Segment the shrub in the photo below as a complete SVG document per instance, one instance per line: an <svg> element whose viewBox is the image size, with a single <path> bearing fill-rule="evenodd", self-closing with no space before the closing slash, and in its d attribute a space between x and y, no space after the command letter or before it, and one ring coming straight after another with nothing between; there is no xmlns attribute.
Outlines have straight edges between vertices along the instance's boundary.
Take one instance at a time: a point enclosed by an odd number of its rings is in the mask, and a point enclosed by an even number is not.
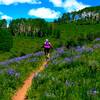
<svg viewBox="0 0 100 100"><path fill-rule="evenodd" d="M12 48L13 40L11 33L8 33L10 32L6 29L0 29L0 50L7 51L8 51Z"/></svg>
<svg viewBox="0 0 100 100"><path fill-rule="evenodd" d="M61 36L60 30L57 29L53 31L55 32L52 34L54 34L54 38L59 39Z"/></svg>

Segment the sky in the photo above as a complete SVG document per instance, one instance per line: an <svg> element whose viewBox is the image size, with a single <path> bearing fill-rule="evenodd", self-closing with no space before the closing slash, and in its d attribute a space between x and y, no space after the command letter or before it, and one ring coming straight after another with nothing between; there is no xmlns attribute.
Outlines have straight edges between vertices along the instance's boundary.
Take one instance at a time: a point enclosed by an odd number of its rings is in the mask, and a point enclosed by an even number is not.
<svg viewBox="0 0 100 100"><path fill-rule="evenodd" d="M21 18L43 18L48 21L53 21L53 20L58 18L64 13L68 12L77 11L82 9L86 7L96 6L100 6L100 0L0 0L0 19L5 19L9 21L14 19Z"/></svg>

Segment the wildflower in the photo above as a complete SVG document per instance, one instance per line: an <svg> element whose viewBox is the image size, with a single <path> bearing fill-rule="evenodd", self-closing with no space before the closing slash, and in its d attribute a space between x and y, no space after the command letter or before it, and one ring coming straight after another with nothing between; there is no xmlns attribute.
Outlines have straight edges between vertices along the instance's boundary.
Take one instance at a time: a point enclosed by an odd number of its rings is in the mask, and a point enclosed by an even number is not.
<svg viewBox="0 0 100 100"><path fill-rule="evenodd" d="M94 95L98 93L99 92L95 89L97 88L93 88L91 91L92 94Z"/></svg>
<svg viewBox="0 0 100 100"><path fill-rule="evenodd" d="M92 48L97 49L95 48L100 48L100 44L96 44L92 46L94 47Z"/></svg>
<svg viewBox="0 0 100 100"><path fill-rule="evenodd" d="M72 81L73 82L66 80L65 84L67 85L65 86L75 86L75 83Z"/></svg>
<svg viewBox="0 0 100 100"><path fill-rule="evenodd" d="M65 53L64 52L64 49L62 48L57 48L57 52L61 54Z"/></svg>
<svg viewBox="0 0 100 100"><path fill-rule="evenodd" d="M54 60L53 59L52 64L57 65L59 62L60 61Z"/></svg>
<svg viewBox="0 0 100 100"><path fill-rule="evenodd" d="M21 73L15 73L15 77L18 78L19 78L20 74Z"/></svg>
<svg viewBox="0 0 100 100"><path fill-rule="evenodd" d="M72 58L80 58L82 56L79 55L77 55Z"/></svg>
<svg viewBox="0 0 100 100"><path fill-rule="evenodd" d="M38 52L37 52L33 55L36 56L40 56L44 55L44 52L40 51Z"/></svg>
<svg viewBox="0 0 100 100"><path fill-rule="evenodd" d="M70 81L66 80L65 84L67 85L65 86L71 86L71 85Z"/></svg>
<svg viewBox="0 0 100 100"><path fill-rule="evenodd" d="M53 60L59 57L61 55L57 54L52 56L51 56L50 60Z"/></svg>
<svg viewBox="0 0 100 100"><path fill-rule="evenodd" d="M85 49L83 45L83 47L77 46L75 50L78 52L82 53L84 50Z"/></svg>
<svg viewBox="0 0 100 100"><path fill-rule="evenodd" d="M91 89L88 93L93 95L97 95L95 94L100 93L95 89L97 88L95 88Z"/></svg>
<svg viewBox="0 0 100 100"><path fill-rule="evenodd" d="M11 76L15 74L15 70L13 69L8 69L7 71L8 75L12 75Z"/></svg>
<svg viewBox="0 0 100 100"><path fill-rule="evenodd" d="M37 58L35 58L28 61L29 62L36 62L37 60Z"/></svg>
<svg viewBox="0 0 100 100"><path fill-rule="evenodd" d="M21 57L17 57L3 62L0 62L0 65L7 65L14 62L17 62L24 59L28 58L32 56L32 54L28 54L26 55Z"/></svg>
<svg viewBox="0 0 100 100"><path fill-rule="evenodd" d="M100 41L100 38L97 38L93 41Z"/></svg>
<svg viewBox="0 0 100 100"><path fill-rule="evenodd" d="M88 48L84 51L89 52L93 52L93 48Z"/></svg>
<svg viewBox="0 0 100 100"><path fill-rule="evenodd" d="M71 62L72 62L72 58L68 58L68 57L64 59L64 61Z"/></svg>
<svg viewBox="0 0 100 100"><path fill-rule="evenodd" d="M9 64L9 60L2 62L0 62L0 65L8 65Z"/></svg>

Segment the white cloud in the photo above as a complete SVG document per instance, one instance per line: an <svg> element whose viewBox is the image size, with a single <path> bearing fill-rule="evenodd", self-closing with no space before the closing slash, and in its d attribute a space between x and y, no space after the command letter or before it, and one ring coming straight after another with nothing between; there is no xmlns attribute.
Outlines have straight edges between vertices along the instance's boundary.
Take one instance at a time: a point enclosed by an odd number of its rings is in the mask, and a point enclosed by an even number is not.
<svg viewBox="0 0 100 100"><path fill-rule="evenodd" d="M68 12L81 10L82 9L86 7L89 7L89 5L86 5L80 2L78 2L75 0L66 0L63 5L64 7Z"/></svg>
<svg viewBox="0 0 100 100"><path fill-rule="evenodd" d="M57 7L61 7L63 2L61 1L63 0L49 0L49 2L51 2Z"/></svg>
<svg viewBox="0 0 100 100"><path fill-rule="evenodd" d="M51 19L58 18L60 16L60 12L55 12L57 11L52 10L49 8L42 7L42 8L35 9L31 9L28 14L32 16L35 16L40 18L44 18Z"/></svg>
<svg viewBox="0 0 100 100"><path fill-rule="evenodd" d="M12 20L13 18L9 16L5 15L3 15L2 14L1 19Z"/></svg>
<svg viewBox="0 0 100 100"><path fill-rule="evenodd" d="M11 4L24 3L36 4L40 4L42 2L38 0L0 0L0 4L9 5Z"/></svg>
<svg viewBox="0 0 100 100"><path fill-rule="evenodd" d="M12 20L13 18L7 15L6 15L2 12L0 12L0 19Z"/></svg>
<svg viewBox="0 0 100 100"><path fill-rule="evenodd" d="M52 2L55 7L60 7L64 8L67 12L77 11L82 9L86 7L89 7L89 5L86 5L81 2L79 2L76 0L63 0L65 1L59 0L49 0L49 2ZM58 2L57 3L57 1L58 1Z"/></svg>

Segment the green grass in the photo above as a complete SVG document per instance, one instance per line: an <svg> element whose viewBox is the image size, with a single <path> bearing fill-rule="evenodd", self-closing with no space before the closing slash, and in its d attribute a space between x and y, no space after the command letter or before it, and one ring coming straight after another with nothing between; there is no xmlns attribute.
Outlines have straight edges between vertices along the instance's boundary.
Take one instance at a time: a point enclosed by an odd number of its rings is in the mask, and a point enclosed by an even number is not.
<svg viewBox="0 0 100 100"><path fill-rule="evenodd" d="M0 61L3 61L8 59L13 58L17 56L21 56L26 54L42 50L44 49L41 49L41 47L43 44L45 39L48 38L51 42L53 44L54 48L59 47L65 45L67 45L69 40L69 43L70 41L72 45L77 44L79 44L78 39L77 41L78 37L85 38L86 38L86 35L89 34L90 34L90 39L92 35L93 39L94 38L98 36L99 38L100 36L100 29L99 31L100 24L92 25L83 25L67 24L62 24L58 25L54 24L54 26L52 26L60 30L61 32L61 37L58 39L54 37L56 36L53 36L53 33L51 36L47 36L42 38L35 37L35 38L28 37L16 36L18 37L13 37L13 48L8 52L1 52L0 50ZM87 44L87 42L85 39L84 42L85 40ZM82 40L81 40L82 42L84 41ZM89 33L94 33L92 34ZM98 35L95 35L96 34Z"/></svg>
<svg viewBox="0 0 100 100"><path fill-rule="evenodd" d="M67 55L66 53L50 62L49 63L48 67L43 72L38 74L38 75L34 80L33 78L33 82L32 86L28 92L28 100L65 100L98 100L100 99L99 95L100 95L100 75L99 69L100 71L99 65L100 67L100 60L99 62L100 56L99 52L100 50L100 49L96 49L92 52L84 52L82 53L80 58L75 59L70 63L69 61L69 63L64 60L64 58L68 57L68 53ZM70 56L74 56L77 55L73 53L74 51L73 49L72 55ZM91 44L86 47L91 47L92 44ZM96 94L92 91L95 91L96 89ZM67 49L67 52L71 52L70 50L68 51ZM51 55L54 56L54 55L55 54ZM65 50L64 52L66 52Z"/></svg>
<svg viewBox="0 0 100 100"><path fill-rule="evenodd" d="M13 48L8 52L1 52L0 55L0 61L2 61L16 57L22 56L30 53L30 54L34 52L42 50L40 47L41 47L43 42L42 41L44 40L37 38L39 39L34 39L27 37L14 37L13 40Z"/></svg>
<svg viewBox="0 0 100 100"><path fill-rule="evenodd" d="M55 59L51 62L49 63L48 68L37 76L33 81L32 87L31 88L28 93L28 98L29 100L33 100L34 97L35 99L36 100L66 100L67 97L67 100L90 100L88 99L94 100L98 100L100 99L98 95L99 94L93 95L91 93L87 94L91 89L95 88L97 89L95 90L100 92L100 85L99 87L100 81L100 71L99 73L100 67L99 69L100 63L100 56L99 49L94 49L96 50L91 53L84 52L82 55L80 59L76 59L73 63L66 63L64 62L64 58L74 56L79 53L76 52L72 49L65 49L66 53L61 55L59 58ZM64 24L60 25L55 25L53 26L61 30L61 36L59 39L57 38L53 35L40 38L36 37L34 38L18 36L17 37L13 37L13 48L8 52L6 52L0 51L0 61L2 61L21 56L39 51L43 51L43 48L40 47L43 45L45 39L48 38L53 45L54 49L52 51L52 56L53 56L57 55L55 51L54 51L56 48L64 46L65 48L68 43L69 42L73 47L75 43L78 45L83 44L87 46L88 47L92 47L92 45L96 44L96 42L91 41L90 42L86 36L90 33L92 33L92 36L91 34L89 35L90 41L92 38L92 40L96 38L96 37L100 37L99 31L100 24L92 25L81 25L67 24ZM27 62L30 60L34 58L34 56L31 56L33 57L17 62L19 63L13 63L9 65L4 66L0 66L0 100L11 100L11 97L17 88L21 86L23 82L32 70L33 70L39 66L43 60L44 58L42 55L39 59L39 57L36 57L40 60L37 62ZM6 72L10 69L11 69L15 70L15 74L11 75L10 75ZM65 85L67 79L68 81L71 85L67 86ZM20 73L20 77L16 78L16 73ZM95 72L95 71L94 67L95 65L98 70ZM81 39L85 36L86 40ZM92 71L96 73L94 74L92 76ZM97 43L100 44L98 41Z"/></svg>
<svg viewBox="0 0 100 100"><path fill-rule="evenodd" d="M1 66L0 67L0 100L11 100L11 98L19 87L21 87L24 81L29 75L30 73L38 67L40 66L43 61L43 56L39 57L35 56L33 56L29 58L15 63L15 62L11 64L8 65L8 64ZM36 59L34 62L34 58Z"/></svg>

